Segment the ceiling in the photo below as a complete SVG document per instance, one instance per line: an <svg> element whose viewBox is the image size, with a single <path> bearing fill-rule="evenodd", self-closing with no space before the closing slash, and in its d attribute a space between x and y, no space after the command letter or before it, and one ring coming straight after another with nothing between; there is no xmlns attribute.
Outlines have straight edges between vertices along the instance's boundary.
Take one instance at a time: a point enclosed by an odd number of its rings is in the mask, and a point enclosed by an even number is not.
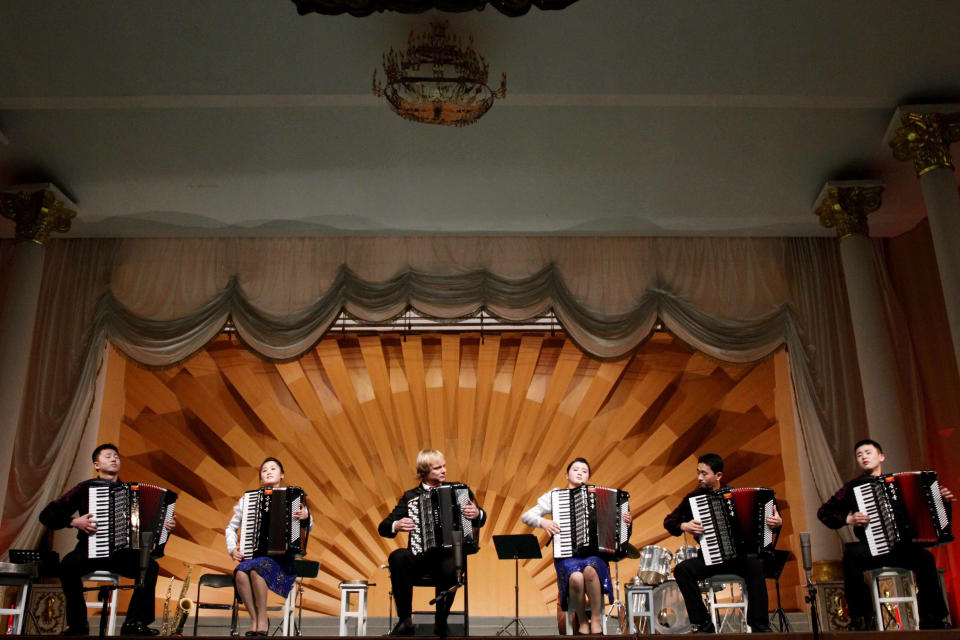
<svg viewBox="0 0 960 640"><path fill-rule="evenodd" d="M511 19L493 10L454 14L378 14L368 17L300 15L289 0L41 0L0 0L0 130L9 142L0 146L0 185L51 180L78 203L80 214L69 236L504 234L792 236L833 235L812 214L812 203L826 180L870 178L885 181L884 207L870 218L874 236L898 235L924 217L920 188L909 164L896 162L882 140L898 104L957 101L960 91L960 7L956 2L763 0L580 0L562 11L533 11ZM471 37L490 65L492 85L506 71L508 92L477 125L459 129L405 122L371 93L371 79L385 49L403 47L410 29L423 30L437 18L449 20L452 32ZM12 222L1 220L0 236L12 236Z"/></svg>

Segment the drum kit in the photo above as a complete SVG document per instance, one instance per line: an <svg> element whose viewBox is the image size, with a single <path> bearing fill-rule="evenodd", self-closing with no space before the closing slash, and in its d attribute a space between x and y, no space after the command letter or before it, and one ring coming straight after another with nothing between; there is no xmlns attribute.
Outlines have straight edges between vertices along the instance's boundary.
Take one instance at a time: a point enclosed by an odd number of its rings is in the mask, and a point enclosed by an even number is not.
<svg viewBox="0 0 960 640"><path fill-rule="evenodd" d="M688 633L691 627L682 596L672 576L677 565L686 560L697 555L698 547L693 545L683 546L674 553L661 546L649 545L642 548L639 553L640 563L634 584L641 584L654 587L652 596L653 600L654 623L657 633L664 634Z"/></svg>

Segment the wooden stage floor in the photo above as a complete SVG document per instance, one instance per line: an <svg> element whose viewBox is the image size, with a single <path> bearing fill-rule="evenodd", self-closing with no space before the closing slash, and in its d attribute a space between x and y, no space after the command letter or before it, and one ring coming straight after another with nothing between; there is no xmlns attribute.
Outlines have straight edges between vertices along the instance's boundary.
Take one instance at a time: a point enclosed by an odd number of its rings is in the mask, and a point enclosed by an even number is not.
<svg viewBox="0 0 960 640"><path fill-rule="evenodd" d="M840 632L824 633L819 636L825 640L960 640L960 630L879 632ZM728 633L714 635L728 640L755 640L762 637L771 640L813 640L814 634L806 632L795 632L760 634ZM346 638L350 640L361 640L372 637L383 638L387 636L306 636L300 636L304 640L330 640ZM503 640L514 636L469 636L469 640ZM690 638L691 634L676 635L675 634L651 636L665 640L673 639ZM225 636L202 636L203 640L235 640L242 635L237 637ZM545 640L567 640L570 636L551 636L541 635L532 637ZM463 636L449 636L450 640L460 640ZM435 638L438 636L415 636L419 638ZM637 634L636 638L646 638L650 636ZM91 636L76 636L85 639ZM271 637L282 637L278 634ZM712 636L704 635L705 639Z"/></svg>

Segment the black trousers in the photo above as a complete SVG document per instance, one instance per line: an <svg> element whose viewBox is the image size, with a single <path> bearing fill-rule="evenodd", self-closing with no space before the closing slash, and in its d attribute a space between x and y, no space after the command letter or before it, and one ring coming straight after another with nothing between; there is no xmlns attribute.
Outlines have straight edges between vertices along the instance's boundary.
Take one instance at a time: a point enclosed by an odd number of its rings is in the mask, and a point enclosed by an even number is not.
<svg viewBox="0 0 960 640"><path fill-rule="evenodd" d="M76 549L63 557L61 564L61 583L66 603L66 621L69 629L80 629L87 626L87 613L81 577L89 573L100 570L114 572L126 577L135 579L139 577L139 551L130 549L117 552L107 559L87 559L85 549ZM151 558L143 587L134 590L127 613L126 622L148 624L155 620L155 590L159 568L157 562Z"/></svg>
<svg viewBox="0 0 960 640"><path fill-rule="evenodd" d="M768 600L762 561L758 556L752 555L716 565L707 566L699 552L697 556L689 559L676 566L674 575L684 600L691 624L702 625L709 621L709 613L706 609L698 582L708 577L720 574L733 574L741 577L745 580L747 595L747 623L755 630L769 627Z"/></svg>
<svg viewBox="0 0 960 640"><path fill-rule="evenodd" d="M863 542L854 542L845 544L843 559L845 594L850 615L856 617L870 617L873 613L872 597L863 575L864 571L885 566L913 570L916 578L918 612L921 625L934 623L943 621L948 613L944 600L934 557L928 550L918 545L906 545L890 553L871 557L867 544Z"/></svg>
<svg viewBox="0 0 960 640"><path fill-rule="evenodd" d="M412 616L412 588L428 579L438 594L457 583L456 564L452 550L446 549L433 549L415 557L408 549L397 549L390 554L388 561L390 569L392 589L397 609L398 619L401 621ZM435 624L439 626L445 624L449 613L450 603L445 600L437 603Z"/></svg>

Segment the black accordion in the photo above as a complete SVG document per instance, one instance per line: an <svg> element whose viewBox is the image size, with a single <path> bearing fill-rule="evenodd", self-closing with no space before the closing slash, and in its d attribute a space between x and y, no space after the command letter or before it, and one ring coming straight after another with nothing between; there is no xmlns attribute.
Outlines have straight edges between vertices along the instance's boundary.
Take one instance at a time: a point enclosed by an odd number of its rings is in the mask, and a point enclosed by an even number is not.
<svg viewBox="0 0 960 640"><path fill-rule="evenodd" d="M766 516L773 516L775 491L767 488L730 488L717 490L691 497L689 501L694 518L705 528L699 542L705 564L709 566L732 560L747 554L765 554L773 551L777 537L773 529L766 524Z"/></svg>
<svg viewBox="0 0 960 640"><path fill-rule="evenodd" d="M177 493L154 485L133 482L128 483L94 484L88 487L88 513L91 513L98 526L96 532L88 536L87 558L109 558L114 552L125 549L141 549L142 533L153 532L151 556L162 557L169 533L164 526L165 522L173 517Z"/></svg>
<svg viewBox="0 0 960 640"><path fill-rule="evenodd" d="M560 526L561 532L553 537L554 558L585 557L594 555L617 561L624 556L632 528L623 521L623 515L629 512L629 493L618 489L588 485L583 485L573 489L556 489L551 492L552 519Z"/></svg>
<svg viewBox="0 0 960 640"><path fill-rule="evenodd" d="M462 514L462 510L470 498L470 491L467 485L460 483L452 483L421 491L417 497L407 502L407 516L415 523L415 529L409 532L408 548L414 556L418 556L434 548L452 548L454 544L454 537L462 532L462 548L464 554L473 554L480 550L472 521Z"/></svg>
<svg viewBox="0 0 960 640"><path fill-rule="evenodd" d="M288 555L295 556L305 556L309 530L294 514L305 504L306 494L300 487L286 487L284 488L264 488L245 492L241 500L241 523L239 547L245 558Z"/></svg>
<svg viewBox="0 0 960 640"><path fill-rule="evenodd" d="M853 488L858 510L871 517L865 528L867 543L872 556L883 555L904 544L918 544L924 546L933 546L954 540L951 530L952 509L950 504L943 501L936 472L925 470L881 475Z"/></svg>

